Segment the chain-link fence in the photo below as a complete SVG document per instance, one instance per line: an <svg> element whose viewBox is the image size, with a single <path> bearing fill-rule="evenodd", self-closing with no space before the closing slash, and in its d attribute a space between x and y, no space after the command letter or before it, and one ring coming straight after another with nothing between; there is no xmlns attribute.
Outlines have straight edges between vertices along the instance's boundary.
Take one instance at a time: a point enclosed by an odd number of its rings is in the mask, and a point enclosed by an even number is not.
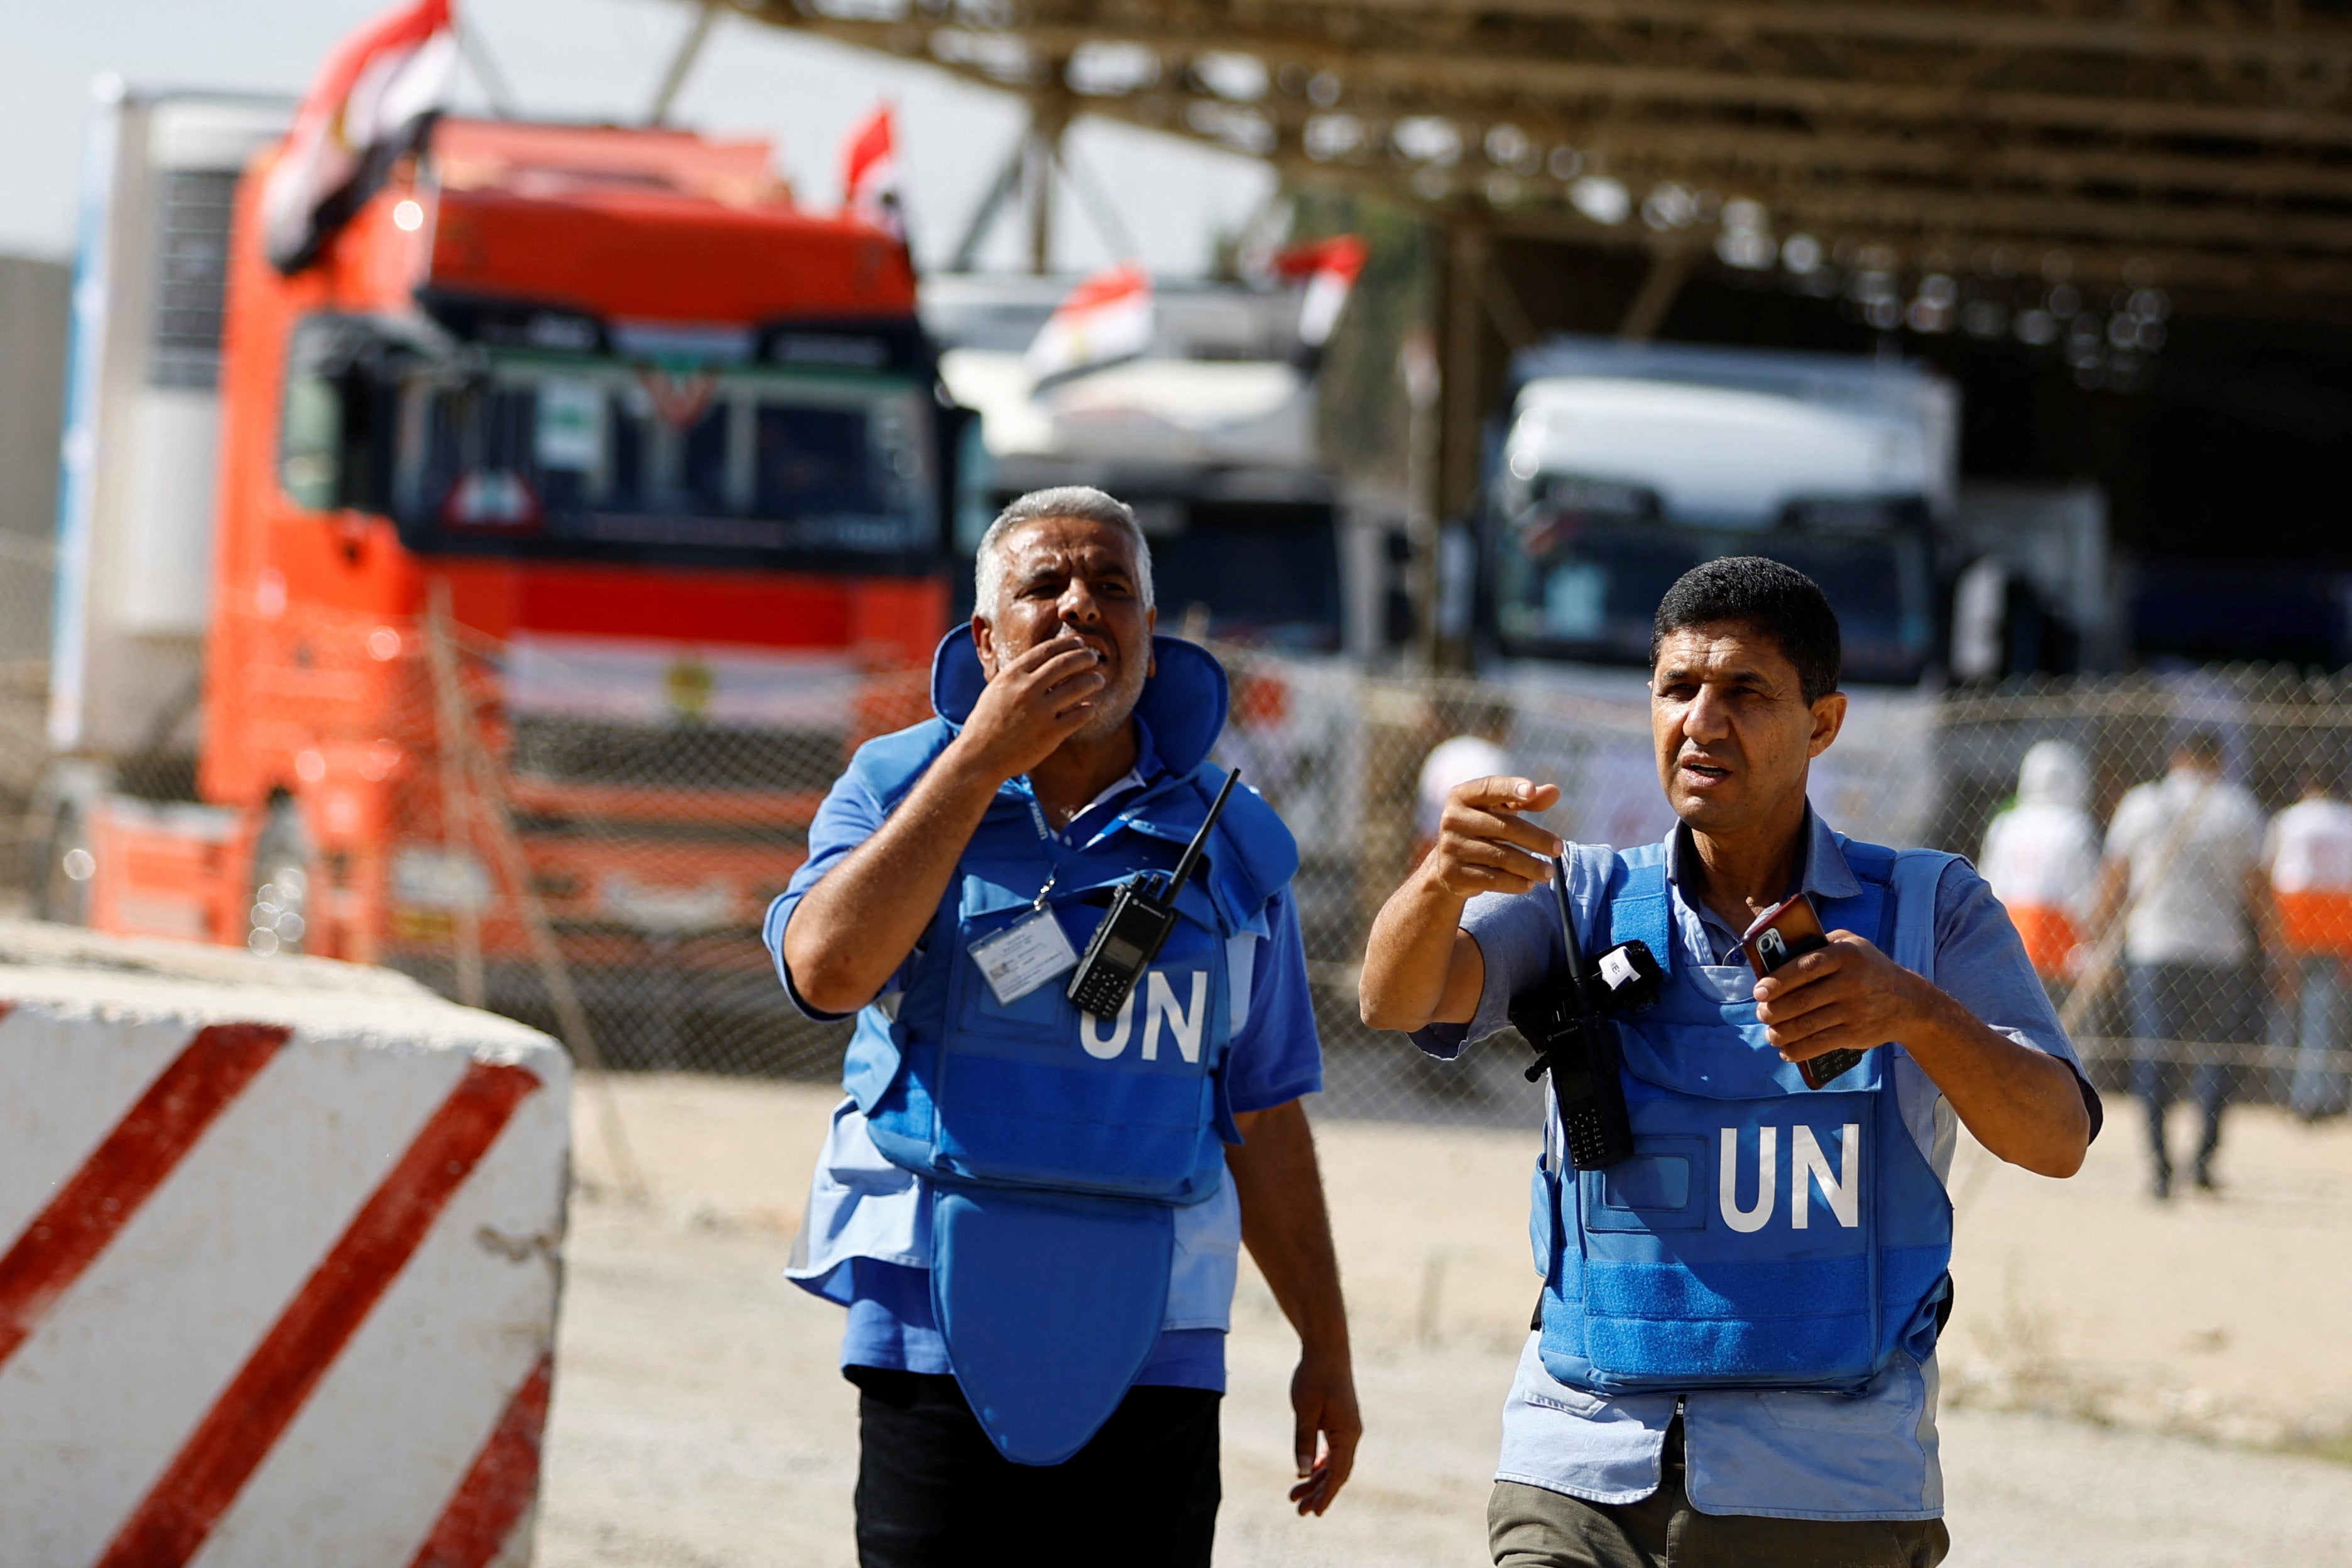
<svg viewBox="0 0 2352 1568"><path fill-rule="evenodd" d="M2157 1088L2191 1099L2265 1098L2315 1114L2345 1108L2343 1039L2352 1033L2352 999L2341 964L2352 956L2352 808L2303 805L2352 795L2352 685L2272 669L2075 679L1991 691L1854 693L1846 731L1814 767L1812 800L1831 824L1858 838L1984 856L1996 818L2008 816L2006 863L1987 863L2097 1080L2110 1090ZM1456 1068L1426 1063L1356 1018L1355 972L1372 915L1418 856L1452 776L1432 753L1466 736L1468 759L1561 784L1561 804L1538 820L1568 838L1623 847L1660 838L1668 828L1639 677L1560 684L1381 679L1231 654L1237 700L1219 755L1246 769L1293 825L1305 854L1297 889L1328 1060L1331 1108L1344 1114L1472 1121L1528 1119L1538 1103L1517 1078L1529 1053L1507 1032ZM2035 747L2058 774L2018 813L2021 772ZM2147 785L2115 836L2116 813L2137 785ZM2105 881L2109 851L2132 868Z"/></svg>
<svg viewBox="0 0 2352 1568"><path fill-rule="evenodd" d="M47 683L47 656L53 590L53 550L48 542L0 530L0 885L21 858L21 835L32 795L47 758L44 714Z"/></svg>
<svg viewBox="0 0 2352 1568"><path fill-rule="evenodd" d="M614 1068L823 1079L836 1072L845 1027L801 1022L784 1004L756 932L761 913L804 857L807 824L852 747L927 712L923 673L832 657L644 651L583 638L491 645L416 623L285 613L215 629L213 658L236 662L201 715L216 763L205 788L235 795L290 769L294 792L259 816L164 800L147 784L86 803L74 832L52 832L47 855L84 851L83 919L388 963L446 993L551 1027ZM2258 670L2106 679L1990 692L1856 694L1846 733L1817 766L1812 798L1829 821L1857 837L1979 853L2036 743L2055 742L2072 759L2074 863L2004 887L2087 1056L2114 1088L2137 1057L2187 1074L2184 1093L2256 1095L2327 1110L2343 1100L2335 1041L2352 1008L2336 965L2340 943L2290 896L2272 897L2263 847L2271 819L2311 788L2339 792L2352 774L2352 688ZM1356 973L1371 916L1416 859L1447 777L1423 776L1442 742L1563 787L1547 825L1574 839L1624 847L1661 837L1672 821L1659 794L1639 672L1582 672L1575 685L1377 677L1347 666L1225 648L1234 702L1217 753L1282 811L1303 851L1296 889L1327 1058L1326 1114L1503 1125L1531 1123L1539 1106L1522 1045L1507 1034L1444 1066L1358 1021ZM2108 827L2130 787L2161 778L2176 752L2210 744L2219 778L2189 816L2215 821L2180 837L2162 809L2137 829L2142 887L2114 929L2204 921L2208 936L2171 946L2094 942ZM2352 830L2298 860L2309 889L2352 889ZM2182 889L2235 878L2245 894L2184 913Z"/></svg>
<svg viewBox="0 0 2352 1568"><path fill-rule="evenodd" d="M1497 766L1561 785L1561 804L1538 819L1570 839L1624 847L1661 838L1672 823L1653 762L1647 696L1639 671L1584 672L1577 684L1368 676L1339 663L1316 666L1226 649L1235 700L1216 756L1261 788L1300 840L1303 865L1296 887L1327 1055L1328 1109L1342 1115L1523 1125L1539 1115L1539 1094L1522 1076L1532 1056L1513 1032L1469 1048L1455 1064L1429 1062L1397 1036L1367 1030L1357 1015L1356 976L1371 919L1434 834L1437 803L1456 778L1431 755L1449 741L1471 740L1466 754L1481 773ZM1812 794L1832 820L1860 837L1901 844L1922 843L1935 816L1936 779L1927 761L1937 705L1933 698L1857 694L1849 736L1816 767Z"/></svg>

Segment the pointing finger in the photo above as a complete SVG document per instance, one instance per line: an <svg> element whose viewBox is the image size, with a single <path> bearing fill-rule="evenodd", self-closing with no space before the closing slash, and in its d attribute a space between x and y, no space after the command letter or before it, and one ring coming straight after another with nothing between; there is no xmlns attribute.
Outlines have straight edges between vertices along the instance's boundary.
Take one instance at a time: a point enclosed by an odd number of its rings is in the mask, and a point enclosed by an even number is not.
<svg viewBox="0 0 2352 1568"><path fill-rule="evenodd" d="M1458 806L1450 808L1441 822L1443 830L1468 837L1514 845L1539 857L1551 857L1560 853L1564 846L1559 837L1538 825L1507 814L1499 816L1485 811Z"/></svg>
<svg viewBox="0 0 2352 1568"><path fill-rule="evenodd" d="M1507 775L1494 775L1467 782L1449 792L1449 801L1481 808L1516 812L1546 810L1559 798L1558 785L1536 783L1525 778Z"/></svg>

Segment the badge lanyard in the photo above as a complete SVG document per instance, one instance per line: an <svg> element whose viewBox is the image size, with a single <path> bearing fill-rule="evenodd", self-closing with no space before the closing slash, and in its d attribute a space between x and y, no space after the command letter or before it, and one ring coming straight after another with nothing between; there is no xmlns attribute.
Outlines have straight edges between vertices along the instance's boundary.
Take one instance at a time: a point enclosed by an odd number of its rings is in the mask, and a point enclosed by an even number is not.
<svg viewBox="0 0 2352 1568"><path fill-rule="evenodd" d="M1033 900L1030 913L1003 930L971 944L969 951L999 1005L1007 1006L1076 965L1077 956L1049 907L1048 898L1058 880L1059 866L1055 865ZM1032 816L1050 857L1055 841L1034 793L1028 799Z"/></svg>

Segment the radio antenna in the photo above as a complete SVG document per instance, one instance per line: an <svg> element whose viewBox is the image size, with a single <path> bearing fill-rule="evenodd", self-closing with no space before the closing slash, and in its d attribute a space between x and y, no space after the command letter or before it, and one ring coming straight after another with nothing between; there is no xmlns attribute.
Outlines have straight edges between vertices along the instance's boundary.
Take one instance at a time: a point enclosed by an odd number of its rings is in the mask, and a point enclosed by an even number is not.
<svg viewBox="0 0 2352 1568"><path fill-rule="evenodd" d="M1589 990L1574 926L1573 912L1568 891L1569 868L1564 856L1550 858L1555 873L1555 896L1560 920L1567 966L1580 1013L1590 1017L1594 1010Z"/></svg>
<svg viewBox="0 0 2352 1568"><path fill-rule="evenodd" d="M1197 832L1187 847L1173 873L1163 901L1171 902L1192 875L1202 854L1207 839L1240 775L1240 769L1234 768L1224 782Z"/></svg>

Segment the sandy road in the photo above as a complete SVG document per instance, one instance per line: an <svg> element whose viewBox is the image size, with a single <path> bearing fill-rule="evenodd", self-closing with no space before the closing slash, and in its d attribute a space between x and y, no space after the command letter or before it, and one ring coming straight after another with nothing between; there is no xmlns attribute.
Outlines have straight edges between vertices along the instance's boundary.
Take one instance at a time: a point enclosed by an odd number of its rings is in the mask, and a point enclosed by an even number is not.
<svg viewBox="0 0 2352 1568"><path fill-rule="evenodd" d="M2352 1322L2352 1134L2250 1112L2240 1120L2225 1198L2161 1212L2137 1195L2137 1149L2128 1136L2105 1140L2083 1178L2060 1185L1998 1168L1955 1183L1968 1198L1950 1378L1960 1394L1944 1423L1956 1565L2352 1564L2352 1466L2211 1442L2161 1426L2262 1437L2337 1430L2352 1405L2352 1355L2340 1351ZM593 1127L582 1123L583 1195L575 1209L539 1550L542 1565L847 1565L855 1451L855 1394L835 1371L839 1314L778 1279L828 1096L789 1086L644 1079L621 1083L628 1128L656 1193L641 1209L610 1197ZM1235 1564L1478 1564L1496 1412L1531 1289L1519 1215L1527 1150L1514 1135L1337 1123L1321 1134L1359 1341L1360 1381L1370 1429L1355 1484L1328 1519L1299 1521L1286 1513L1289 1337L1262 1285L1245 1277L1233 1342L1220 1561ZM2120 1425L2102 1426L1998 1405L2073 1408Z"/></svg>

